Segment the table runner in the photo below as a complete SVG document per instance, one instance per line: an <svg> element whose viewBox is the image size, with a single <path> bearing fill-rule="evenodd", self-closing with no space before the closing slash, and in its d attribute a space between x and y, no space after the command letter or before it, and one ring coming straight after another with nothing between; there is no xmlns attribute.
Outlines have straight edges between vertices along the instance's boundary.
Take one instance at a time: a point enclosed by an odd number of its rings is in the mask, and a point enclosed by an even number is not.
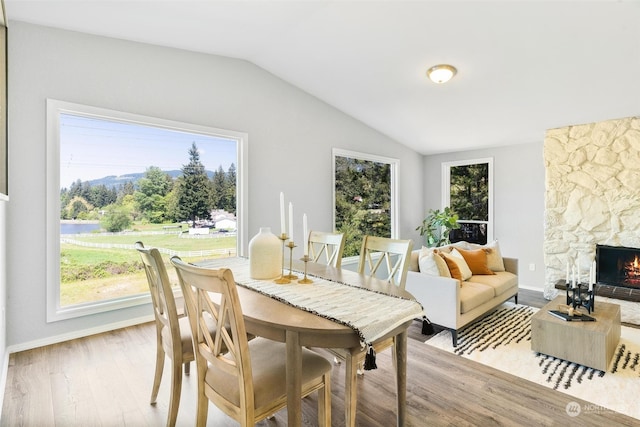
<svg viewBox="0 0 640 427"><path fill-rule="evenodd" d="M252 279L249 275L249 261L245 258L236 257L210 260L199 262L198 265L207 268L230 268L238 285L248 288L295 307L350 327L359 335L362 346L369 345L406 321L423 317L423 309L418 302L400 297L388 295L367 289L314 276L314 282L309 285L299 284L293 280L291 284L277 284L272 280L262 280Z"/></svg>

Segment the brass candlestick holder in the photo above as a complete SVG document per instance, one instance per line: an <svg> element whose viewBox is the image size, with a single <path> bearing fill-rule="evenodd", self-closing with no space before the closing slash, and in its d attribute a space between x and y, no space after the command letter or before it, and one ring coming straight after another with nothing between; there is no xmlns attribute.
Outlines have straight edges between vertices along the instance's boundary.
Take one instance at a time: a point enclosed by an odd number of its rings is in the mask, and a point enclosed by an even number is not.
<svg viewBox="0 0 640 427"><path fill-rule="evenodd" d="M290 240L287 245L288 248L289 246L290 252L289 273L288 275L284 276L284 277L289 279L292 280L297 280L298 276L294 274L293 275L292 266L292 256L293 250L296 246L293 241Z"/></svg>
<svg viewBox="0 0 640 427"><path fill-rule="evenodd" d="M282 242L282 256L281 273L281 277L273 281L277 284L288 284L292 281L284 275L284 250L285 242L288 238L287 234L286 233L282 233L279 237L279 238Z"/></svg>
<svg viewBox="0 0 640 427"><path fill-rule="evenodd" d="M308 284L313 283L313 280L308 278L307 275L307 264L311 259L308 255L304 255L301 259L304 263L304 278L299 280L298 283L303 284Z"/></svg>

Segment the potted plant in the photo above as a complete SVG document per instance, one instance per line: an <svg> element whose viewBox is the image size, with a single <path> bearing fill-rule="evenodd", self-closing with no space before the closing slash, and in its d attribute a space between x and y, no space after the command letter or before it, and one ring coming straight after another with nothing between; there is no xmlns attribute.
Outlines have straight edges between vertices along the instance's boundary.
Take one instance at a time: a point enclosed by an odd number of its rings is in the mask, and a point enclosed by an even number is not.
<svg viewBox="0 0 640 427"><path fill-rule="evenodd" d="M451 230L459 229L458 216L450 207L444 207L442 211L438 209L433 209L429 210L427 215L420 226L415 229L419 231L421 236L425 236L428 247L437 247L451 243L450 242L449 237Z"/></svg>

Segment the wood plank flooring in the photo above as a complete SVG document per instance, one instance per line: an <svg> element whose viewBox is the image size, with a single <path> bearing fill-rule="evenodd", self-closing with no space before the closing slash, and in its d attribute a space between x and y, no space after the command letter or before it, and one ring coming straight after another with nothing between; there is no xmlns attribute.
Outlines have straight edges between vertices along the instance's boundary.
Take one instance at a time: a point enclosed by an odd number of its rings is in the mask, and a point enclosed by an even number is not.
<svg viewBox="0 0 640 427"><path fill-rule="evenodd" d="M169 395L170 371L167 362L157 405L149 405L153 375L155 351L154 324L148 323L11 355L0 426L165 426ZM640 425L640 421L609 411L598 411L572 418L566 414L566 405L574 399L566 395L425 345L426 336L421 334L421 323L416 321L409 329L408 353L407 426L548 426L574 424L585 426ZM385 427L396 425L395 404L395 387L390 351L378 354L378 370L366 372L358 381L358 399L357 422L358 426ZM344 425L344 365L334 365L332 377L332 425ZM195 377L184 376L178 426L193 426L195 421ZM303 425L317 426L317 401L314 395L303 400ZM225 427L238 425L210 404L208 425ZM540 307L546 303L539 292L520 290L519 303ZM275 418L261 422L259 426L286 426L287 415L285 409L276 414Z"/></svg>

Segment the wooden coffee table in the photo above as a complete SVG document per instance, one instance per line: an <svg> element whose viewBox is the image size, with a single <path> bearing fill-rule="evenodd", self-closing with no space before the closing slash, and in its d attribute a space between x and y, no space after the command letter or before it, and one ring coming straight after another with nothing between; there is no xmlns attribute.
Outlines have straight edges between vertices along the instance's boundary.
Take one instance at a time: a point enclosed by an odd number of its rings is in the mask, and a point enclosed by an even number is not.
<svg viewBox="0 0 640 427"><path fill-rule="evenodd" d="M549 314L548 310L556 310L560 304L566 304L566 296L563 294L547 304L531 317L532 350L538 352L603 371L607 371L609 364L620 339L620 305L596 301L595 310L589 315L597 319L593 322L571 321L565 321ZM585 308L580 311L586 313Z"/></svg>

